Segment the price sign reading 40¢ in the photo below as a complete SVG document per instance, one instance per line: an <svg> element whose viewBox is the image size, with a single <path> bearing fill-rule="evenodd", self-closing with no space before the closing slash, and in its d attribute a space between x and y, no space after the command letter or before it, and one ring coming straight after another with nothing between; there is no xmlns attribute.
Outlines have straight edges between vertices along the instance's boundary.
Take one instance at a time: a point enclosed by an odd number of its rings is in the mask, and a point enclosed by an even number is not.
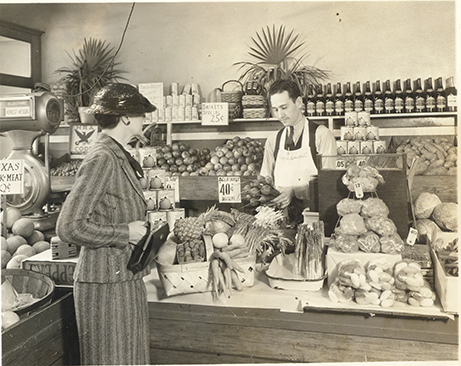
<svg viewBox="0 0 461 366"><path fill-rule="evenodd" d="M209 126L224 126L228 125L229 116L228 115L228 103L202 103L202 125Z"/></svg>
<svg viewBox="0 0 461 366"><path fill-rule="evenodd" d="M226 177L218 176L218 189L219 203L241 203L241 181L239 176L224 176Z"/></svg>

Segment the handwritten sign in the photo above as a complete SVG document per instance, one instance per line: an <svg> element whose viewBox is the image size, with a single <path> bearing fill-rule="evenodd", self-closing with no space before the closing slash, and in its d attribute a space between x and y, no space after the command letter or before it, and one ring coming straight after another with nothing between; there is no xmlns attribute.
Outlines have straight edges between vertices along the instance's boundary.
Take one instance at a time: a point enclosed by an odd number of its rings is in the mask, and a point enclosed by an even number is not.
<svg viewBox="0 0 461 366"><path fill-rule="evenodd" d="M22 194L24 190L24 160L20 159L15 160L4 160L0 161L0 194Z"/></svg>
<svg viewBox="0 0 461 366"><path fill-rule="evenodd" d="M218 189L219 203L241 203L241 181L239 176L219 176L218 179Z"/></svg>
<svg viewBox="0 0 461 366"><path fill-rule="evenodd" d="M138 88L140 93L144 96L154 105L159 109L163 109L164 107L163 102L164 98L163 87L163 82L156 82L154 83L140 83Z"/></svg>
<svg viewBox="0 0 461 366"><path fill-rule="evenodd" d="M176 202L180 202L179 187L179 177L177 176L166 176L165 179L165 188L172 189L174 189L175 201Z"/></svg>
<svg viewBox="0 0 461 366"><path fill-rule="evenodd" d="M229 118L228 107L228 103L202 103L202 125L207 126L227 126Z"/></svg>
<svg viewBox="0 0 461 366"><path fill-rule="evenodd" d="M70 147L69 149L71 158L74 159L82 159L93 145L96 140L98 133L98 126L96 125L75 124L71 124L70 129L70 137L69 141Z"/></svg>

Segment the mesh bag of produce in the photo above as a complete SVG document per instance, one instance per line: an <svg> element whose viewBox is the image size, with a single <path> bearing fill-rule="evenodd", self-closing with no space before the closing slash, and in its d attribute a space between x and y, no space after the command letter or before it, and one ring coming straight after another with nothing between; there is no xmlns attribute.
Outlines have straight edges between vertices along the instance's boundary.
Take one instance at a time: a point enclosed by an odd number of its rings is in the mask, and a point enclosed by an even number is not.
<svg viewBox="0 0 461 366"><path fill-rule="evenodd" d="M402 290L419 291L424 285L424 280L420 265L415 262L411 262L401 261L396 263L394 267L394 271L395 285L398 289Z"/></svg>
<svg viewBox="0 0 461 366"><path fill-rule="evenodd" d="M359 214L354 213L343 216L340 222L340 226L341 232L347 235L354 235L356 236L361 235L367 232L367 227L366 229L365 223L362 217Z"/></svg>
<svg viewBox="0 0 461 366"><path fill-rule="evenodd" d="M330 285L328 293L330 300L336 303L339 302L348 302L353 300L355 291L354 288L350 286L344 285L340 282L338 278Z"/></svg>
<svg viewBox="0 0 461 366"><path fill-rule="evenodd" d="M377 216L383 216L387 217L389 213L389 210L387 206L383 200L379 198L375 197L371 197L363 201L362 205L361 214L364 216L370 217Z"/></svg>
<svg viewBox="0 0 461 366"><path fill-rule="evenodd" d="M342 285L351 286L354 288L359 288L365 285L366 281L366 274L365 270L363 266L359 261L355 260L342 260L338 265L338 272L337 277Z"/></svg>
<svg viewBox="0 0 461 366"><path fill-rule="evenodd" d="M348 214L354 213L359 214L362 208L362 202L364 201L347 198L345 198L338 202L337 207L336 205L338 215L340 216L344 216Z"/></svg>
<svg viewBox="0 0 461 366"><path fill-rule="evenodd" d="M353 253L358 252L359 248L359 245L357 240L357 236L348 235L342 234L336 234L332 235L331 240L329 246L333 248L335 250L339 252L349 253Z"/></svg>
<svg viewBox="0 0 461 366"><path fill-rule="evenodd" d="M393 254L401 254L404 248L404 243L403 241L397 233L392 233L392 234L385 236L380 237L381 251L382 253Z"/></svg>
<svg viewBox="0 0 461 366"><path fill-rule="evenodd" d="M374 216L365 220L365 224L367 229L373 231L381 236L387 236L397 232L397 229L395 225L392 220L384 216Z"/></svg>
<svg viewBox="0 0 461 366"><path fill-rule="evenodd" d="M380 251L381 247L378 235L372 231L367 231L366 233L358 237L357 241L358 243L358 247L363 251L367 253L377 253Z"/></svg>

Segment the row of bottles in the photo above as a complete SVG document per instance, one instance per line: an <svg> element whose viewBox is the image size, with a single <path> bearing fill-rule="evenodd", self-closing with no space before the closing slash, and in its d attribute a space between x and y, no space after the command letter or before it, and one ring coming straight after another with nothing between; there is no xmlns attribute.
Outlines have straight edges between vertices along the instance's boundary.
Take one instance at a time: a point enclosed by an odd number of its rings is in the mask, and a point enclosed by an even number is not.
<svg viewBox="0 0 461 366"><path fill-rule="evenodd" d="M345 84L344 93L342 89L342 84L338 82L334 91L331 82L324 86L318 85L314 91L314 86L310 85L308 92L306 104L306 116L340 116L352 111L359 112L363 111L373 114L437 112L457 112L456 97L457 93L453 77L448 78L444 89L442 77L436 78L434 84L431 76L424 81L423 87L421 78L416 79L413 84L410 78L403 82L399 79L393 83L389 80L384 81L382 89L380 80L377 80L372 91L371 81L367 81L363 86L360 81L356 82L353 91L350 81Z"/></svg>

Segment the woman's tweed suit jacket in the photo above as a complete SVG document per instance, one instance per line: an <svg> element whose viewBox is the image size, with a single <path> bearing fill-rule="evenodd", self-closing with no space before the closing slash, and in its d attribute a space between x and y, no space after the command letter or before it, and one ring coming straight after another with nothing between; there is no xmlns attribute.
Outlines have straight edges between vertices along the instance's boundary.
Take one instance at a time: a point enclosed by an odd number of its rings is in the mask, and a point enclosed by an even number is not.
<svg viewBox="0 0 461 366"><path fill-rule="evenodd" d="M129 242L129 230L128 223L137 220L146 220L146 205L142 189L134 171L123 152L109 136L101 133L94 145L82 163L71 191L65 201L57 221L57 234L62 241L82 246L74 276L74 281L100 283L111 283L138 279L150 273L149 267L135 275L127 269L127 264L132 252L132 246Z"/></svg>

